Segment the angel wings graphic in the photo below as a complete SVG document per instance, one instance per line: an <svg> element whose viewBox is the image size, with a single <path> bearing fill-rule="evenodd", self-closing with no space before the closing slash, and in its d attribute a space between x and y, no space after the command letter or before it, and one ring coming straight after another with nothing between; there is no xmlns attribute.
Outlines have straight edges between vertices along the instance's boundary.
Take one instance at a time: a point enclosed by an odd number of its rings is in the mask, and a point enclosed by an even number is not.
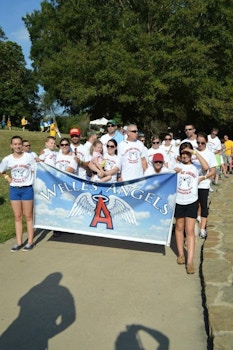
<svg viewBox="0 0 233 350"><path fill-rule="evenodd" d="M137 225L135 214L131 206L126 202L118 197L112 195L108 196L110 197L103 196L105 204L113 219L118 219L123 220L132 225ZM93 216L96 206L95 202L98 196L101 196L101 194L92 196L90 193L83 193L78 196L75 201L68 215L68 217L80 216L84 214L89 214L87 215Z"/></svg>

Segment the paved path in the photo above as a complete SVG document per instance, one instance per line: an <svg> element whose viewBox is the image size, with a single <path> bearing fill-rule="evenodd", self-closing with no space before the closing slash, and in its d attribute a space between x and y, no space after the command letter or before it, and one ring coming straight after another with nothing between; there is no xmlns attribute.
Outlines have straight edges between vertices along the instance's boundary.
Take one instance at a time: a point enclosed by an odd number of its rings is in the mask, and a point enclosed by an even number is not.
<svg viewBox="0 0 233 350"><path fill-rule="evenodd" d="M51 232L42 231L35 237L36 247L30 252L10 252L14 239L0 245L0 278L1 282L0 295L1 304L0 309L0 350L147 350L209 350L205 321L202 296L203 289L198 268L200 261L203 240L197 239L195 263L198 272L194 275L187 275L184 266L177 265L176 260L174 237L170 248L161 246L104 239L72 234L64 234L56 239L51 236Z"/></svg>

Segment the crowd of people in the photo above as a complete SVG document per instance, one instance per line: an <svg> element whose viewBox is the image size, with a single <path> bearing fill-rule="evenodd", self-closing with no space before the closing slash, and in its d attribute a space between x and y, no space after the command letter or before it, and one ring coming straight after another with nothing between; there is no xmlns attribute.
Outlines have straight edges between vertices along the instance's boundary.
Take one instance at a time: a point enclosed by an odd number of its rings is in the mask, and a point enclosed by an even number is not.
<svg viewBox="0 0 233 350"><path fill-rule="evenodd" d="M4 158L0 165L0 172L4 178L10 185L10 199L14 215L17 244L12 247L12 253L21 249L28 251L33 248L33 174L37 162L43 162L63 171L72 173L83 179L90 181L110 183L120 181L127 181L158 174L177 173L177 191L175 213L175 234L178 252L177 263L181 265L186 263L186 270L189 275L195 273L194 261L195 243L195 223L199 221L200 233L200 238L205 239L207 235L208 197L213 186L218 186L220 177L228 178L232 171L233 143L226 134L223 140L218 139L218 128L213 128L208 136L205 132L197 132L193 124L187 124L184 129L186 136L183 140L174 140L171 132L167 132L161 140L160 135L152 135L150 142L150 147L146 148L146 139L144 135L139 133L137 125L131 124L123 128L121 132L118 128L115 120L109 120L106 126L106 133L100 137L95 131L90 130L85 144L81 144L81 130L77 127L70 128L69 137L62 137L57 145L55 136L50 134L46 139L45 146L38 155L32 152L30 143L19 136L11 137L11 147L12 153ZM22 219L24 215L26 219L28 238L27 244L23 246L23 232ZM184 252L184 239L187 243L187 259ZM11 169L11 174L6 173Z"/></svg>

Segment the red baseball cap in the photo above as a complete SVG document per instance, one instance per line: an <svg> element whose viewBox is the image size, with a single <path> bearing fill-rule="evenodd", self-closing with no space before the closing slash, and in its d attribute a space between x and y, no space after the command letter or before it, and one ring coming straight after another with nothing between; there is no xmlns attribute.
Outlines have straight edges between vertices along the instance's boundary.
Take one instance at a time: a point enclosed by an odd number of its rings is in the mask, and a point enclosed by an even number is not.
<svg viewBox="0 0 233 350"><path fill-rule="evenodd" d="M81 134L80 130L78 128L74 127L70 129L69 133L70 137L72 135L76 135L80 136Z"/></svg>
<svg viewBox="0 0 233 350"><path fill-rule="evenodd" d="M159 161L160 162L164 162L164 158L162 154L161 153L158 153L154 154L153 158L153 162Z"/></svg>

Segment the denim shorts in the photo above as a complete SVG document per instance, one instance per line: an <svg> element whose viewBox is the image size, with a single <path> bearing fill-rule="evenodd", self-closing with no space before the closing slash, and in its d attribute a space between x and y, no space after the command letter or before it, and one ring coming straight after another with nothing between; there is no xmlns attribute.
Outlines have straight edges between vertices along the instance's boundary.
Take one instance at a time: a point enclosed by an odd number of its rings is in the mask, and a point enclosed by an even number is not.
<svg viewBox="0 0 233 350"><path fill-rule="evenodd" d="M34 193L32 185L31 186L27 186L19 187L10 186L10 200L33 200L34 198Z"/></svg>

